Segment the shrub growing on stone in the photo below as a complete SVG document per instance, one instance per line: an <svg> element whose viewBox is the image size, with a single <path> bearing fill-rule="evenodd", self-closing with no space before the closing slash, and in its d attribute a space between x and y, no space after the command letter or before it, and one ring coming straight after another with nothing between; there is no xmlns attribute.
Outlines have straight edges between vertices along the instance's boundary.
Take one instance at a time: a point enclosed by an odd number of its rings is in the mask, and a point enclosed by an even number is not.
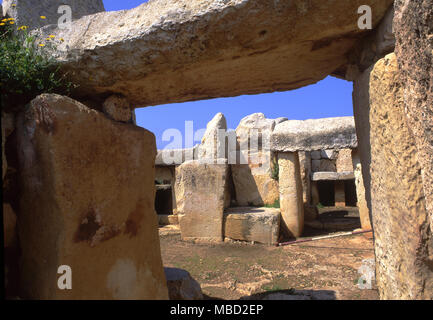
<svg viewBox="0 0 433 320"><path fill-rule="evenodd" d="M63 40L61 39L56 39L53 35L41 42L27 32L27 27L23 26L17 27L13 18L0 19L0 88L2 109L11 112L16 111L38 95L42 93L56 93L68 95L73 86L67 79L65 74L61 74L59 70L59 66L55 63L54 59L47 54L49 48L55 48L56 42Z"/></svg>

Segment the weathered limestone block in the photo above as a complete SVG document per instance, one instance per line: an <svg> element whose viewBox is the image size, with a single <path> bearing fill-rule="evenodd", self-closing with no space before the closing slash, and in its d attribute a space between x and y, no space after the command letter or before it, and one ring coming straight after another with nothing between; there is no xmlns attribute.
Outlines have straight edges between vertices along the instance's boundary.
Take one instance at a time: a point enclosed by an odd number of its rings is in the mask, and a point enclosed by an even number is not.
<svg viewBox="0 0 433 320"><path fill-rule="evenodd" d="M311 184L311 201L313 206L317 206L320 202L320 199L318 186L317 182L313 180Z"/></svg>
<svg viewBox="0 0 433 320"><path fill-rule="evenodd" d="M301 176L302 184L303 196L304 206L310 204L311 202L311 174L312 170L311 165L311 156L309 152L299 152L299 157Z"/></svg>
<svg viewBox="0 0 433 320"><path fill-rule="evenodd" d="M386 55L394 51L396 41L393 29L394 5L391 4L379 25L371 33L371 34L361 40L349 54L349 60L352 64L346 67L346 73L342 75L346 80L353 81L364 71Z"/></svg>
<svg viewBox="0 0 433 320"><path fill-rule="evenodd" d="M167 299L168 295L160 253L157 219L154 209L155 190L154 179L154 163L156 151L154 135L145 129L113 121L107 118L100 112L90 109L78 102L66 97L50 94L39 95L32 101L24 114L20 114L17 124L22 195L20 201L20 213L18 222L19 238L22 251L21 274L23 298L38 299ZM73 290L61 290L57 288L58 266L71 266Z"/></svg>
<svg viewBox="0 0 433 320"><path fill-rule="evenodd" d="M333 149L329 150L321 150L321 158L323 159L336 160L338 156L338 150L334 150Z"/></svg>
<svg viewBox="0 0 433 320"><path fill-rule="evenodd" d="M352 172L353 170L352 157L352 149L343 149L339 150L338 155L336 162L336 171L339 172Z"/></svg>
<svg viewBox="0 0 433 320"><path fill-rule="evenodd" d="M302 235L304 224L304 211L303 200L302 183L300 173L299 157L297 152L278 153L279 175L279 189L280 197L281 219L281 229L283 234L288 237L298 237Z"/></svg>
<svg viewBox="0 0 433 320"><path fill-rule="evenodd" d="M266 204L273 205L279 198L278 183L279 182L271 178L270 173L253 175L254 169L252 165L245 165L239 164L237 165L231 165L236 194L236 204L240 206L260 206Z"/></svg>
<svg viewBox="0 0 433 320"><path fill-rule="evenodd" d="M225 204L225 193L228 170L227 164L210 164L205 161L197 160L193 160L184 163L176 168L176 179L175 188L176 200L182 239L187 240L219 241L223 241L223 215Z"/></svg>
<svg viewBox="0 0 433 320"><path fill-rule="evenodd" d="M357 198L357 205L359 212L361 222L361 226L363 230L370 230L372 229L370 221L370 212L368 208L366 200L364 183L362 173L362 167L358 150L354 149L352 152L352 157L354 172L356 190Z"/></svg>
<svg viewBox="0 0 433 320"><path fill-rule="evenodd" d="M192 278L190 274L186 270L175 268L171 268L165 267L164 269L166 278L169 295L169 300L202 300L203 296L200 285L196 280Z"/></svg>
<svg viewBox="0 0 433 320"><path fill-rule="evenodd" d="M411 1L396 0L395 7L394 29L397 41L395 50L399 68L399 79L403 87L405 98L405 108L408 124L415 139L418 152L418 160L420 165L427 210L430 218L430 229L433 234L433 132L432 128L433 118L433 46L432 38L433 32L433 2L429 0Z"/></svg>
<svg viewBox="0 0 433 320"><path fill-rule="evenodd" d="M221 113L217 113L214 117L207 125L207 127L203 137L201 143L198 148L198 159L202 160L206 160L210 163L215 163L219 159L223 159L227 158L225 137L225 133L227 129L227 124L225 116Z"/></svg>
<svg viewBox="0 0 433 320"><path fill-rule="evenodd" d="M371 207L372 223L374 229L377 285L382 299L433 299L433 261L432 257L433 245L429 215L426 209L425 191L421 175L420 154L412 129L408 124L405 112L405 103L406 95L399 78L399 71L395 54L390 54L363 73L354 84L354 108L360 145L362 167L367 200Z"/></svg>
<svg viewBox="0 0 433 320"><path fill-rule="evenodd" d="M164 166L156 166L155 169L155 181L156 181L162 184L174 184L174 167Z"/></svg>
<svg viewBox="0 0 433 320"><path fill-rule="evenodd" d="M132 119L132 111L129 102L123 97L116 95L112 95L106 99L103 104L103 111L112 119L116 121L125 122L130 122Z"/></svg>
<svg viewBox="0 0 433 320"><path fill-rule="evenodd" d="M240 122L236 130L237 142L237 151L245 162L241 162L241 157L236 165L232 165L233 180L236 192L236 201L239 206L260 206L266 204L273 205L278 199L278 182L272 178L271 173L273 166L274 157L270 149L270 136L276 124L275 119L266 119L263 113L256 113L243 118ZM241 164L247 162L249 164Z"/></svg>
<svg viewBox="0 0 433 320"><path fill-rule="evenodd" d="M4 241L4 247L10 247L14 245L16 241L16 222L17 218L15 213L9 203L3 203L3 219Z"/></svg>
<svg viewBox="0 0 433 320"><path fill-rule="evenodd" d="M335 161L327 159L322 159L321 158L320 163L318 170L320 172L335 172L337 171Z"/></svg>
<svg viewBox="0 0 433 320"><path fill-rule="evenodd" d="M133 9L116 12L105 12L75 20L70 31L46 27L43 37L51 33L66 40L58 49L64 70L70 71L73 80L80 85L77 92L81 95L91 95L115 92L124 95L134 105L154 105L236 95L290 90L314 83L324 78L346 62L346 54L363 34L367 34L370 30L360 30L357 24L359 1L314 0L273 1L251 0L213 1L193 0L161 0L147 2ZM380 22L393 0L364 0L362 4L371 6L374 27Z"/></svg>
<svg viewBox="0 0 433 320"><path fill-rule="evenodd" d="M178 217L177 215L158 215L158 223L160 226L171 225L177 225L179 224Z"/></svg>
<svg viewBox="0 0 433 320"><path fill-rule="evenodd" d="M250 241L272 245L278 243L278 240L280 228L280 211L276 209L268 208L237 207L227 209L225 213L225 224L224 222L225 237L235 240Z"/></svg>
<svg viewBox="0 0 433 320"><path fill-rule="evenodd" d="M355 176L353 172L349 172L345 171L347 172L339 172L341 173L333 172L317 172L313 173L311 177L312 181L320 181L329 180L333 181L348 180L355 179Z"/></svg>
<svg viewBox="0 0 433 320"><path fill-rule="evenodd" d="M27 25L31 29L36 29L51 24L57 24L59 19L65 12L58 13L58 10L61 5L68 5L71 9L72 19L78 19L84 16L100 12L105 11L102 0L47 0L39 1L17 0L3 0L2 6L4 15L7 15L15 19L19 25ZM46 19L41 19L42 15Z"/></svg>
<svg viewBox="0 0 433 320"><path fill-rule="evenodd" d="M192 148L178 149L161 149L157 151L157 155L155 161L156 166L170 166L179 165L187 161L194 160L198 160L198 150L200 145L197 145Z"/></svg>
<svg viewBox="0 0 433 320"><path fill-rule="evenodd" d="M325 149L332 149L355 148L357 145L357 140L354 120L353 117L341 117L337 118L312 119L306 120L290 120L276 125L271 137L271 150L277 152L311 151Z"/></svg>

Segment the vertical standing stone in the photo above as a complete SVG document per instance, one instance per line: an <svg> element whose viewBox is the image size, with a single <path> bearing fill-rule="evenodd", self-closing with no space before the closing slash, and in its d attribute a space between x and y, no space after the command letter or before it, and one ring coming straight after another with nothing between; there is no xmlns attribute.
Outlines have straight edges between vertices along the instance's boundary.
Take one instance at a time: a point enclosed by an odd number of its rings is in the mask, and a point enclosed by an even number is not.
<svg viewBox="0 0 433 320"><path fill-rule="evenodd" d="M236 192L236 197L237 205L242 206L251 206L272 205L279 199L278 190L278 181L273 179L272 174L274 156L270 149L270 137L277 121L273 119L266 119L263 113L256 113L243 118L240 122L236 130L237 148L241 159L246 161L232 165L233 179ZM284 119L279 119L280 124Z"/></svg>
<svg viewBox="0 0 433 320"><path fill-rule="evenodd" d="M335 200L335 206L338 207L344 207L346 206L345 197L345 186L344 181L336 180L335 182L334 180Z"/></svg>
<svg viewBox="0 0 433 320"><path fill-rule="evenodd" d="M342 149L338 151L338 156L336 160L336 171L339 172L349 172L353 171L352 156L352 150L350 149Z"/></svg>
<svg viewBox="0 0 433 320"><path fill-rule="evenodd" d="M354 83L354 110L361 154L362 167L367 199L370 204L375 243L376 269L376 278L381 299L433 299L433 260L432 256L433 248L432 237L421 170L421 157L416 140L406 118L405 109L405 92L399 79L399 70L395 54L390 54L365 71Z"/></svg>
<svg viewBox="0 0 433 320"><path fill-rule="evenodd" d="M19 239L22 252L21 268L22 298L31 299L168 299L168 293L162 264L156 215L154 211L155 187L154 183L155 173L154 167L156 150L154 135L145 129L112 121L102 114L66 97L45 94L34 99L17 121L18 153L20 162L21 186L20 212L18 222ZM58 286L58 268L63 265L70 266L72 273L72 290L61 290Z"/></svg>
<svg viewBox="0 0 433 320"><path fill-rule="evenodd" d="M184 163L176 168L176 191L177 207L182 239L187 240L219 241L223 241L223 218L225 203L225 193L228 170L227 164L210 164L205 160L193 160Z"/></svg>
<svg viewBox="0 0 433 320"><path fill-rule="evenodd" d="M312 181L311 184L311 201L313 206L317 206L320 202L319 192L318 187L318 182L316 181Z"/></svg>
<svg viewBox="0 0 433 320"><path fill-rule="evenodd" d="M278 154L279 174L279 182L280 204L282 220L281 223L282 232L287 236L292 237L298 237L302 235L304 224L304 216L303 197L299 158L298 152L286 152Z"/></svg>
<svg viewBox="0 0 433 320"><path fill-rule="evenodd" d="M371 230L370 215L366 200L364 182L362 174L362 168L359 155L358 149L352 149L352 158L354 170L356 191L357 197L357 205L359 212L362 230Z"/></svg>

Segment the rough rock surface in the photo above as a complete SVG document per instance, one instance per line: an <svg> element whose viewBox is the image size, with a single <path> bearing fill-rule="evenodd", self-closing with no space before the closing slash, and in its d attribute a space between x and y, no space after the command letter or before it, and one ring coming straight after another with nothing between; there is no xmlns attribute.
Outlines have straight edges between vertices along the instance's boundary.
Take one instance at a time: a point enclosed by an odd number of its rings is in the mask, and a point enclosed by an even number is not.
<svg viewBox="0 0 433 320"><path fill-rule="evenodd" d="M170 166L179 165L187 161L194 160L198 160L198 151L199 145L192 148L180 149L162 149L158 150L155 162L156 166Z"/></svg>
<svg viewBox="0 0 433 320"><path fill-rule="evenodd" d="M421 172L420 158L416 139L408 123L405 111L405 91L400 81L396 57L393 53L377 62L375 66L368 69L356 80L354 87L354 108L360 145L363 175L366 189L367 200L371 205L372 224L374 229L377 285L382 299L433 299L433 294L433 244L430 226L430 217L426 209L426 201Z"/></svg>
<svg viewBox="0 0 433 320"><path fill-rule="evenodd" d="M356 79L361 73L386 55L393 52L395 47L395 37L393 29L394 5L391 5L380 23L371 34L361 40L349 54L349 58L350 64L341 70L345 70L341 76L347 80L352 81Z"/></svg>
<svg viewBox="0 0 433 320"><path fill-rule="evenodd" d="M198 159L203 160L207 160L211 163L215 163L219 159L223 159L227 158L226 149L226 144L225 133L227 129L227 124L225 116L221 113L217 113L211 121L207 125L206 130L202 139L201 143L198 148Z"/></svg>
<svg viewBox="0 0 433 320"><path fill-rule="evenodd" d="M196 280L192 278L190 274L186 270L175 268L171 268L165 267L164 269L167 282L168 291L170 300L202 300L203 296L200 285Z"/></svg>
<svg viewBox="0 0 433 320"><path fill-rule="evenodd" d="M197 160L193 160L184 163L176 168L176 181L175 186L176 204L181 232L182 239L187 240L219 241L223 241L223 215L225 204L225 194L228 170L228 164L210 164L205 161Z"/></svg>
<svg viewBox="0 0 433 320"><path fill-rule="evenodd" d="M365 192L364 179L362 175L362 167L358 149L354 149L352 152L352 162L354 170L355 181L357 200L357 207L358 207L362 230L372 230L370 219L370 212L367 204Z"/></svg>
<svg viewBox="0 0 433 320"><path fill-rule="evenodd" d="M105 11L102 0L44 0L40 1L18 0L3 0L2 4L3 10L3 14L16 19L17 25L25 25L32 29L39 28L51 24L57 24L59 19L64 13L58 13L59 6L64 5L70 6L72 14L72 19L78 19L84 16L100 12ZM42 15L46 19L41 19Z"/></svg>
<svg viewBox="0 0 433 320"><path fill-rule="evenodd" d="M279 232L280 228L280 211L276 209L268 208L237 207L227 209L225 213L225 221L224 225L225 237L235 240L250 241L272 245L278 243Z"/></svg>
<svg viewBox="0 0 433 320"><path fill-rule="evenodd" d="M336 160L336 171L339 172L348 172L353 171L352 154L352 149L342 149L338 151L338 156Z"/></svg>
<svg viewBox="0 0 433 320"><path fill-rule="evenodd" d="M408 124L415 139L418 152L418 160L420 165L428 213L430 217L430 229L433 234L433 114L433 2L429 0L411 1L396 0L395 6L396 10L394 21L394 27L397 41L395 50L399 67L400 74L399 79L403 86L405 98L405 105Z"/></svg>
<svg viewBox="0 0 433 320"><path fill-rule="evenodd" d="M66 97L44 94L34 99L25 112L18 117L17 124L22 194L21 194L18 226L19 238L22 252L21 275L23 298L38 299L167 299L168 295L160 253L157 219L154 209L155 188L154 184L155 136L147 130L134 126L112 121L99 112L88 108L82 104ZM73 290L60 290L57 286L57 270L60 265L69 265L73 273Z"/></svg>
<svg viewBox="0 0 433 320"><path fill-rule="evenodd" d="M366 31L358 28L358 7L362 4L372 7L374 27L381 20L393 0L338 1L332 0L295 0L291 1L251 0L213 1L209 0L158 0L145 3L134 9L115 12L107 12L85 17L73 22L71 31L57 29L53 26L44 29L44 37L51 33L66 40L58 49L64 50L57 59L63 62L64 70L71 72L74 80L80 84L78 94L85 95L112 93L123 94L134 105L152 105L238 95L290 90L314 83L322 79L347 62L346 54Z"/></svg>
<svg viewBox="0 0 433 320"><path fill-rule="evenodd" d="M251 205L258 206L266 204L272 205L279 198L278 189L278 182L271 177L271 169L273 166L273 155L270 149L270 137L277 121L271 119L267 119L263 113L256 113L243 118L240 122L236 130L237 142L237 150L243 160L241 163L241 157L236 165L232 165L233 180L236 192L236 201L239 206L246 206ZM249 164L241 164L246 162Z"/></svg>
<svg viewBox="0 0 433 320"><path fill-rule="evenodd" d="M132 111L129 102L124 98L120 96L116 95L112 95L105 100L103 104L103 111L112 119L116 121L125 122L130 122L132 119Z"/></svg>
<svg viewBox="0 0 433 320"><path fill-rule="evenodd" d="M172 225L177 225L179 224L178 217L177 215L158 215L158 222L159 226Z"/></svg>
<svg viewBox="0 0 433 320"><path fill-rule="evenodd" d="M354 117L340 117L338 118L310 119L308 120L291 120L278 124L275 128L271 137L271 150L281 152L310 151L325 149L334 149L353 148L357 147L357 138L355 128Z"/></svg>
<svg viewBox="0 0 433 320"><path fill-rule="evenodd" d="M320 159L322 160L312 160L311 166L312 172L335 172L337 171L336 166L336 164L334 160L324 159Z"/></svg>

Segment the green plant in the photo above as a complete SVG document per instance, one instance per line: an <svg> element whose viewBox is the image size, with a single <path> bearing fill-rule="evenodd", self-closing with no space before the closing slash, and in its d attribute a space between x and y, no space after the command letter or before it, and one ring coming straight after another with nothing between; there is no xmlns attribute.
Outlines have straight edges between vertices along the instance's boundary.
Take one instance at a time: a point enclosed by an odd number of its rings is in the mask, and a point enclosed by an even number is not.
<svg viewBox="0 0 433 320"><path fill-rule="evenodd" d="M284 290L283 289L277 285L276 284L273 284L269 285L265 285L261 288L267 292L280 291Z"/></svg>
<svg viewBox="0 0 433 320"><path fill-rule="evenodd" d="M272 162L271 169L271 178L277 181L279 181L279 168L278 161L274 158Z"/></svg>
<svg viewBox="0 0 433 320"><path fill-rule="evenodd" d="M6 108L13 111L23 106L36 96L42 93L50 93L69 94L74 85L66 79L66 75L60 72L59 66L49 52L56 49L56 45L64 39L56 39L54 35L51 35L43 41L38 40L35 36L28 34L26 26L16 27L15 22L12 18L0 20L0 88L2 108Z"/></svg>
<svg viewBox="0 0 433 320"><path fill-rule="evenodd" d="M274 203L272 204L265 204L264 206L268 208L280 208L280 201L279 199L275 199Z"/></svg>
<svg viewBox="0 0 433 320"><path fill-rule="evenodd" d="M316 207L319 209L326 207L323 205L324 204L318 203Z"/></svg>

